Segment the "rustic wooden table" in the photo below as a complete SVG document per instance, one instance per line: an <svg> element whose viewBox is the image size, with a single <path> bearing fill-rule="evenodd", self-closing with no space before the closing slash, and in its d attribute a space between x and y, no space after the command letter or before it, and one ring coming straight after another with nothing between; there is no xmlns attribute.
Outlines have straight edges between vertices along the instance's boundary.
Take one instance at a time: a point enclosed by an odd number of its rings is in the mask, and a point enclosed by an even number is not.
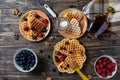
<svg viewBox="0 0 120 80"><path fill-rule="evenodd" d="M59 73L54 64L52 58L52 54L54 45L59 41L63 39L63 37L58 33L53 24L54 23L53 20L52 16L45 10L42 4L44 4L38 0L0 0L0 80L46 80L47 77L51 77L54 80L81 80L81 78L76 73L71 75L66 73ZM95 59L100 56L104 54L112 56L116 60L118 64L118 68L117 72L113 78L112 78L108 80L120 80L120 22L114 24L117 25L119 24L119 26L110 27L110 31L105 31L98 39L94 40L87 38L86 35L85 35L77 40L81 41L79 42L85 46L86 50L87 59L85 63L84 62L84 66L81 70L84 74L88 75L88 74L92 75L92 79L90 80L101 80L95 73L93 67ZM26 13L27 11L35 9L40 10L46 13L49 17L51 21L52 25L51 27L52 27L51 31L48 37L42 41L40 42L35 43L28 41L25 39L23 37L20 33L19 30L19 19L21 18L11 14L11 10L17 8L23 13ZM29 73L23 73L19 71L14 67L13 62L13 57L16 51L21 48L29 48L35 51L39 58L39 62L37 67L33 72ZM81 10L84 5L91 1L92 0L45 0L48 5L58 14L65 9L71 7L77 8ZM19 40L15 40L13 37L14 34L19 34ZM44 43L44 41L46 41L50 42L50 46L46 46ZM52 41L49 40L49 36L53 36L55 39ZM43 76L41 74L42 71L47 72L47 75Z"/></svg>

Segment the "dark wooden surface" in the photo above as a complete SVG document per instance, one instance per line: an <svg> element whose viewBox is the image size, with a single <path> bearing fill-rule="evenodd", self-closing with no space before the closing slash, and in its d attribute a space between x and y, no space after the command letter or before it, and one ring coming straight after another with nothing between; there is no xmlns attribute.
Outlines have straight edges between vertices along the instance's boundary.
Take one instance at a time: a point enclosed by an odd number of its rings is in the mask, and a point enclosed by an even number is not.
<svg viewBox="0 0 120 80"><path fill-rule="evenodd" d="M53 20L52 16L46 11L42 5L42 2L39 2L42 0L0 0L0 80L44 80L48 77L52 77L53 80L81 80L81 79L76 73L71 75L66 73L61 74L58 72L52 60L52 54L54 45L59 41L63 39L63 37L58 33L53 24L54 23ZM92 40L86 37L86 34L82 37L78 39L81 43L82 44L85 46L86 50L87 59L85 63L84 62L84 66L81 70L84 74L88 75L88 74L92 75L92 79L90 80L101 80L95 73L93 67L95 59L100 56L104 54L112 56L116 60L118 64L118 68L117 72L113 78L109 79L110 80L120 80L120 22L113 24L118 26L113 26L108 29L111 31L107 31L102 34L98 39L94 40ZM25 40L22 36L19 31L19 21L20 17L15 16L11 14L11 10L17 8L23 13L23 14L28 11L34 9L41 10L46 13L49 17L51 21L52 25L51 27L52 27L51 31L48 37L42 41L37 43L35 43ZM16 51L21 48L29 48L35 51L39 58L39 63L37 67L33 72L29 73L23 73L19 71L14 67L13 62L13 57ZM92 0L45 0L52 9L58 14L63 10L72 6L81 10L84 5L91 1ZM19 34L19 40L14 40L13 35L15 34ZM50 42L50 46L45 46L44 41L46 41ZM56 38L52 41L49 40L49 36L53 36ZM47 74L46 76L42 76L41 73L43 71L47 72ZM40 50L43 50L43 52L40 52ZM53 69L56 69L56 70L53 71Z"/></svg>

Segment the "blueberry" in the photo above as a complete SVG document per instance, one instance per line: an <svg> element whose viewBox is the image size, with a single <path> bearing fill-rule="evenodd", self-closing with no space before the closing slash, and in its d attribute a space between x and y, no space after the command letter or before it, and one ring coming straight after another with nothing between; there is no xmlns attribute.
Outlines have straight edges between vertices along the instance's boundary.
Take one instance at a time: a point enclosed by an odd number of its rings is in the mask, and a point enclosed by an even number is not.
<svg viewBox="0 0 120 80"><path fill-rule="evenodd" d="M35 18L39 18L40 16L37 14L35 14Z"/></svg>
<svg viewBox="0 0 120 80"><path fill-rule="evenodd" d="M55 61L58 62L59 62L59 58L56 56L55 57Z"/></svg>
<svg viewBox="0 0 120 80"><path fill-rule="evenodd" d="M20 58L25 56L23 55L25 54L22 54L21 53Z"/></svg>
<svg viewBox="0 0 120 80"><path fill-rule="evenodd" d="M34 32L35 29L34 25L33 27L32 25L31 30L33 30Z"/></svg>
<svg viewBox="0 0 120 80"><path fill-rule="evenodd" d="M34 60L35 60L35 56L31 56L31 59Z"/></svg>
<svg viewBox="0 0 120 80"><path fill-rule="evenodd" d="M16 57L15 60L18 61L19 61L19 57Z"/></svg>
<svg viewBox="0 0 120 80"><path fill-rule="evenodd" d="M24 71L25 69L26 71L26 67L22 67Z"/></svg>
<svg viewBox="0 0 120 80"><path fill-rule="evenodd" d="M35 62L35 60L32 60L33 65Z"/></svg>
<svg viewBox="0 0 120 80"><path fill-rule="evenodd" d="M26 52L26 50L24 50L23 49L22 54L25 54Z"/></svg>
<svg viewBox="0 0 120 80"><path fill-rule="evenodd" d="M37 39L37 36L32 35L32 39L35 39L33 40Z"/></svg>
<svg viewBox="0 0 120 80"><path fill-rule="evenodd" d="M19 65L19 66L23 68L25 66L23 64Z"/></svg>
<svg viewBox="0 0 120 80"><path fill-rule="evenodd" d="M42 31L43 32L47 32L47 28L43 28Z"/></svg>
<svg viewBox="0 0 120 80"><path fill-rule="evenodd" d="M28 66L32 67L35 65L31 64Z"/></svg>
<svg viewBox="0 0 120 80"><path fill-rule="evenodd" d="M20 62L18 61L16 61L17 65L20 65Z"/></svg>
<svg viewBox="0 0 120 80"><path fill-rule="evenodd" d="M26 61L30 63L31 61L31 59L29 59Z"/></svg>
<svg viewBox="0 0 120 80"><path fill-rule="evenodd" d="M22 19L25 21L29 20L25 17L25 18Z"/></svg>
<svg viewBox="0 0 120 80"><path fill-rule="evenodd" d="M30 70L30 67L26 67L26 70Z"/></svg>
<svg viewBox="0 0 120 80"><path fill-rule="evenodd" d="M57 56L58 55L60 55L62 54L58 51L56 51Z"/></svg>
<svg viewBox="0 0 120 80"><path fill-rule="evenodd" d="M28 56L28 59L31 59L31 56Z"/></svg>
<svg viewBox="0 0 120 80"><path fill-rule="evenodd" d="M25 51L27 55L30 51L26 50Z"/></svg>

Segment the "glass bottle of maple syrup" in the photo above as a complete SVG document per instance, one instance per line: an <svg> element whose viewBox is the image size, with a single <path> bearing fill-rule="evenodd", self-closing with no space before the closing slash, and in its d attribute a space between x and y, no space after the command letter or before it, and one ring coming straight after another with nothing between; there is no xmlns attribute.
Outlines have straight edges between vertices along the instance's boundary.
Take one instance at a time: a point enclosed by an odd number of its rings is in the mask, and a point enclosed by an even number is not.
<svg viewBox="0 0 120 80"><path fill-rule="evenodd" d="M95 16L94 20L92 21L89 28L88 29L89 34L92 38L96 38L107 29L109 22L108 22L110 18L112 13L114 13L114 8L113 7L109 7L106 9L106 13L103 13L105 14Z"/></svg>

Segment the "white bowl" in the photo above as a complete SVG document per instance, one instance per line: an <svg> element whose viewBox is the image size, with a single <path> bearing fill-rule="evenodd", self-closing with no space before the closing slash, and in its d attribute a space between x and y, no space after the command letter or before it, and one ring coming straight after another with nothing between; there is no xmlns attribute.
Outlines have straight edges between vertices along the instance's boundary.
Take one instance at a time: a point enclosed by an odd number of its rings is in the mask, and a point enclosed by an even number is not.
<svg viewBox="0 0 120 80"><path fill-rule="evenodd" d="M103 55L99 57L95 60L94 66L94 70L98 77L102 78L103 79L107 79L113 77L117 71L117 64L115 60L115 59L108 55ZM115 69L115 71L113 71L111 76L108 76L104 78L96 72L96 64L99 59L103 57L105 57L109 59L116 64Z"/></svg>
<svg viewBox="0 0 120 80"><path fill-rule="evenodd" d="M13 62L15 66L19 71L24 72L30 72L35 69L36 65L37 67L38 59L36 54L33 50L26 48L21 48L23 49L19 49L15 54L13 60ZM33 53L35 57L35 62L34 66L29 69L31 70L23 70L23 68L17 64L15 59L19 52L20 53L22 51L25 50L29 51Z"/></svg>

